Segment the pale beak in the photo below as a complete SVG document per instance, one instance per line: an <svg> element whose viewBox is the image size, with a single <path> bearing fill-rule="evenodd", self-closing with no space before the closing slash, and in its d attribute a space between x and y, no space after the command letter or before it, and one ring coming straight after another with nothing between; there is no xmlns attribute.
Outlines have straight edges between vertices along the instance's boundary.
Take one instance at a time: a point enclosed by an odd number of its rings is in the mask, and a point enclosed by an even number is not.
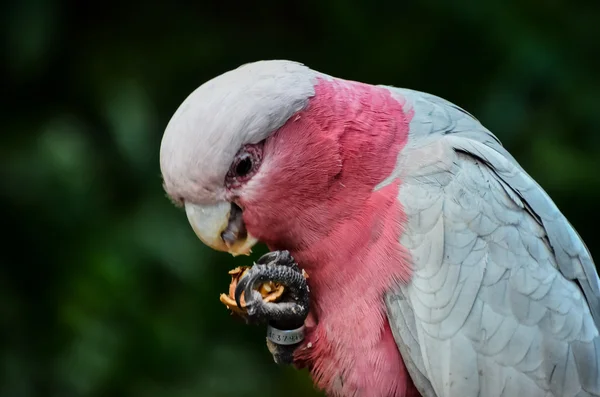
<svg viewBox="0 0 600 397"><path fill-rule="evenodd" d="M246 229L243 221L241 209L237 205L226 202L220 202L212 205L197 205L189 203L185 203L185 208L188 219L194 231L202 242L213 249L220 251L228 252L234 256L241 255L248 255L252 252L251 248L259 241L249 234Z"/></svg>

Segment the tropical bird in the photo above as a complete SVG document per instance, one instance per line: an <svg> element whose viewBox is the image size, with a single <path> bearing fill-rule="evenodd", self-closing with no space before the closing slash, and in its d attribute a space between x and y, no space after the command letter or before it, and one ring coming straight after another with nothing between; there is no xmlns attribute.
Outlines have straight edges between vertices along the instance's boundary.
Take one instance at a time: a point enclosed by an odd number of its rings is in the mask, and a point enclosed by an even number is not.
<svg viewBox="0 0 600 397"><path fill-rule="evenodd" d="M600 396L600 283L591 255L579 235L543 189L535 182L487 128L468 112L443 98L413 90L338 79L293 61L273 60L249 63L209 80L190 94L177 109L166 128L160 148L160 165L166 192L174 202L184 207L194 231L207 246L236 255L247 253L256 242L265 243L271 251L288 253L309 275L310 303L303 341L293 350L293 364L308 368L316 385L332 397L391 397ZM293 302L265 304L256 293L245 297L252 313L265 319L301 316ZM252 268L251 277L263 280L286 271L276 260Z"/></svg>

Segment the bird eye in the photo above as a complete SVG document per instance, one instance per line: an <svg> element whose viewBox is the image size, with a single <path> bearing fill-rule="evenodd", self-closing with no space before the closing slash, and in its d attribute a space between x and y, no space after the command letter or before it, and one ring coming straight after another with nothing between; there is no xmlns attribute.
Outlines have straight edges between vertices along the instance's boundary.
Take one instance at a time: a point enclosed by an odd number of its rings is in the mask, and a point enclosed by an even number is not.
<svg viewBox="0 0 600 397"><path fill-rule="evenodd" d="M252 169L253 164L252 161L251 157L248 155L243 156L245 157L240 158L235 168L235 172L238 176L242 177L247 175Z"/></svg>
<svg viewBox="0 0 600 397"><path fill-rule="evenodd" d="M253 176L257 172L262 160L262 153L263 143L261 142L257 144L249 144L244 146L236 155L226 176L225 183L228 188L235 188L239 187Z"/></svg>

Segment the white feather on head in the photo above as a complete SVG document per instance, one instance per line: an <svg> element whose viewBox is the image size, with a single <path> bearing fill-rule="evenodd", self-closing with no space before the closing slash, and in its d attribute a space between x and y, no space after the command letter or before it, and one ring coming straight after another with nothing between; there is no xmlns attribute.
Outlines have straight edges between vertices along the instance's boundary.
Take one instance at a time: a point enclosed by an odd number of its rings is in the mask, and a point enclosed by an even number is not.
<svg viewBox="0 0 600 397"><path fill-rule="evenodd" d="M213 202L222 199L224 178L238 150L245 145L260 142L286 123L289 118L306 107L310 97L314 96L314 87L320 74L299 63L282 60L272 60L248 63L214 78L200 86L187 97L175 112L167 126L161 142L160 155L160 165L166 191L176 199L180 197L201 204Z"/></svg>

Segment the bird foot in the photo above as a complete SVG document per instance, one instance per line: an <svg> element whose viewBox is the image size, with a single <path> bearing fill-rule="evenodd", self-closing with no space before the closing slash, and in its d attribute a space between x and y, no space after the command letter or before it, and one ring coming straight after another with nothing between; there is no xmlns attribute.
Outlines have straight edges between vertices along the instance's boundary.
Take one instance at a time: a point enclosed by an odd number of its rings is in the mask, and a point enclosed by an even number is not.
<svg viewBox="0 0 600 397"><path fill-rule="evenodd" d="M247 322L253 324L268 323L267 340L267 345L277 364L291 364L293 360L293 352L300 345L304 338L304 323L309 311L309 288L305 276L288 251L275 251L263 255L249 271L240 279L235 291L235 301L241 307L240 299L243 293L247 312L245 317ZM260 285L269 281L284 285L285 291L281 299L277 302L265 302L260 293L255 289Z"/></svg>
<svg viewBox="0 0 600 397"><path fill-rule="evenodd" d="M241 307L241 296L244 295L245 305L247 313L246 317L249 322L254 324L267 323L282 327L278 329L294 329L303 325L309 310L309 289L304 275L288 251L273 251L262 256L239 281L235 289L234 297L238 306ZM284 294L278 302L265 302L256 288L260 285L269 281L284 285L286 289Z"/></svg>

